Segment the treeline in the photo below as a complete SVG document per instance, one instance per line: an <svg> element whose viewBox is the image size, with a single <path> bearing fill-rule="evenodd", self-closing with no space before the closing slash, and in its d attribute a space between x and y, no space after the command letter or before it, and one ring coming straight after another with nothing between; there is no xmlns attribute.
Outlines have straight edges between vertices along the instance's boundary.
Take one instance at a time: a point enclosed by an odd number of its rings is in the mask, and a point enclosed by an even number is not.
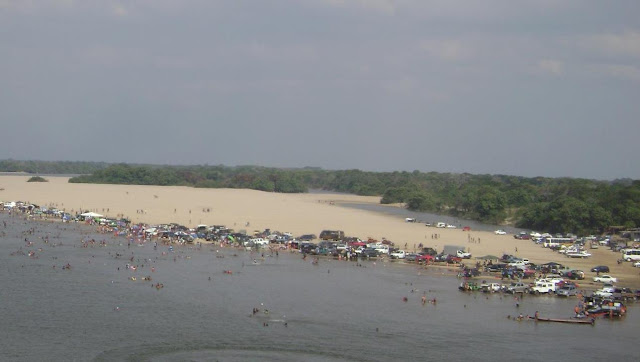
<svg viewBox="0 0 640 362"><path fill-rule="evenodd" d="M98 170L103 169L109 166L109 163L99 162L67 161L26 161L9 159L7 160L0 160L0 172L23 172L33 174L90 174Z"/></svg>
<svg viewBox="0 0 640 362"><path fill-rule="evenodd" d="M310 189L318 189L362 195L380 196L383 204L402 203L412 210L444 214L498 224L508 224L523 228L541 231L584 234L606 232L611 225L631 228L640 226L640 181L627 179L611 181L601 181L567 178L530 178L501 175L480 175L424 172L368 172L357 170L323 170L318 168L280 169L252 166L171 166L62 162L56 163L59 167L42 162L48 171L38 169L37 173L80 173L81 167L94 168L91 174L72 178L69 182L156 185L176 185L215 188L244 188L271 192L294 193L306 192ZM32 166L41 165L40 161L10 161ZM0 161L0 171L12 171L3 168L9 161ZM28 170L24 166L20 171Z"/></svg>
<svg viewBox="0 0 640 362"><path fill-rule="evenodd" d="M631 228L640 226L640 180L597 181L593 180L568 178L530 178L502 175L476 175L466 174L406 172L376 173L352 170L348 171L326 171L324 183L312 184L312 187L365 195L381 195L382 204L403 203L412 210L444 214L496 224L509 224L522 228L552 232L587 234L606 232L612 226Z"/></svg>
<svg viewBox="0 0 640 362"><path fill-rule="evenodd" d="M250 189L270 192L293 193L299 193L308 192L305 183L298 174L285 170L251 166L228 167L224 166L166 166L162 167L152 166L133 166L125 164L116 164L102 170L97 171L90 175L84 175L71 178L68 182L75 183L93 183L180 186L188 186L206 188L227 188Z"/></svg>

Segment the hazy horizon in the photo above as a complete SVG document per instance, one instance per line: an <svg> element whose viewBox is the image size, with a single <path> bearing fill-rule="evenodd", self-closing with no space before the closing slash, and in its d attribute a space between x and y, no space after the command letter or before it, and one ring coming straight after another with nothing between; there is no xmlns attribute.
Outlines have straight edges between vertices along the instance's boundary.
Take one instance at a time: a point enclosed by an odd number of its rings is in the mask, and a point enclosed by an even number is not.
<svg viewBox="0 0 640 362"><path fill-rule="evenodd" d="M293 170L306 169L317 169L325 171L343 171L356 170L366 172L411 172L418 171L424 173L431 173L429 172L441 173L482 175L501 176L509 176L529 178L535 178L539 177L548 178L566 178L587 179L597 181L636 180L639 180L629 177L624 177L612 179L585 178L581 177L563 176L544 176L540 175L534 176L525 176L516 174L500 173L483 173L459 172L433 171L407 170L393 170L383 171L369 170L354 168L337 169L325 168L317 166L280 167L251 164L229 165L223 164L177 164L155 163L140 163L118 162L95 161L83 160L29 160L7 159L16 161L53 162L86 162L105 163L111 165L125 164L131 166L186 167L256 167L271 168L285 170L289 169ZM37 173L37 175L65 176L75 176L81 174L59 174ZM7 171L0 171L0 174L16 174L18 173L30 175L32 174L22 171L11 172Z"/></svg>
<svg viewBox="0 0 640 362"><path fill-rule="evenodd" d="M183 0L96 1L56 0L22 1L0 0L0 89L1 125L0 159L184 165L251 165L280 168L318 167L329 170L357 169L378 172L409 171L580 178L607 180L626 178L640 179L640 119L640 3L636 0L603 1L501 0L455 2L440 0Z"/></svg>

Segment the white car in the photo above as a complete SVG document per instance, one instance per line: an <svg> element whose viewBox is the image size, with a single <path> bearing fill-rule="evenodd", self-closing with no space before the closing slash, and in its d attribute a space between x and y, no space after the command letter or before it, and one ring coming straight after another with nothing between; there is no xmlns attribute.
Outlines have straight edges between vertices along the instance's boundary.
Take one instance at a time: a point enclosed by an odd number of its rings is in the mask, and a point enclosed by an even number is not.
<svg viewBox="0 0 640 362"><path fill-rule="evenodd" d="M501 230L496 230L495 233L497 235L505 235L507 234L506 231L499 229Z"/></svg>
<svg viewBox="0 0 640 362"><path fill-rule="evenodd" d="M612 297L615 293L621 293L621 289L613 287L604 287L594 292L594 296L596 296L608 298Z"/></svg>
<svg viewBox="0 0 640 362"><path fill-rule="evenodd" d="M640 268L640 261L637 262L633 264L635 266L633 267L637 267Z"/></svg>
<svg viewBox="0 0 640 362"><path fill-rule="evenodd" d="M593 281L595 282L599 282L608 283L612 284L617 282L617 278L613 277L609 275L603 275L599 276L593 277Z"/></svg>

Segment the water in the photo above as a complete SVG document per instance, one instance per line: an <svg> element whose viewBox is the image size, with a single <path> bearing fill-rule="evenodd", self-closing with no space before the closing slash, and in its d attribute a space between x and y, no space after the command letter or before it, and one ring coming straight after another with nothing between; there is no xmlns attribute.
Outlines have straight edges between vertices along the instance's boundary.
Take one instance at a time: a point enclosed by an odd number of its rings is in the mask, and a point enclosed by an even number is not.
<svg viewBox="0 0 640 362"><path fill-rule="evenodd" d="M463 219L451 216L434 214L432 213L413 211L408 209L392 206L380 204L354 203L341 203L337 204L340 206L375 212L405 218L414 218L418 222L429 222L434 226L439 222L443 222L461 228L468 225L472 230L483 231L494 231L498 229L502 229L512 234L516 234L524 230L508 226L500 225L487 224L472 220Z"/></svg>
<svg viewBox="0 0 640 362"><path fill-rule="evenodd" d="M628 315L622 320L599 319L595 326L516 322L505 317L519 313L564 318L571 314L575 300L550 297L525 297L517 309L512 296L461 293L456 289L459 281L440 268L425 270L397 263L363 262L361 268L354 263L321 259L319 266L285 251L261 261L261 255L210 246L196 247L176 247L172 253L163 245L154 250L152 243L128 248L126 239L100 234L89 234L85 226L26 222L22 219L0 214L0 221L7 221L7 228L2 228L0 260L0 361L62 360L67 361L212 361L299 361L488 360L515 358L527 361L557 360L578 361L602 359L639 360L640 353L636 347L640 312L636 305L630 306ZM84 237L107 241L106 247L81 248L79 243ZM425 291L428 298L437 298L437 304L421 305L420 298ZM138 271L124 270L132 255ZM21 247L24 252L35 251L38 258L15 254ZM271 311L251 316L255 307ZM24 237L35 243L28 248L25 244ZM153 283L163 283L165 288L155 289ZM61 269L67 262L73 267L69 270ZM22 234L31 228L35 228L34 234ZM48 245L40 238L49 235ZM149 274L152 281L141 281Z"/></svg>

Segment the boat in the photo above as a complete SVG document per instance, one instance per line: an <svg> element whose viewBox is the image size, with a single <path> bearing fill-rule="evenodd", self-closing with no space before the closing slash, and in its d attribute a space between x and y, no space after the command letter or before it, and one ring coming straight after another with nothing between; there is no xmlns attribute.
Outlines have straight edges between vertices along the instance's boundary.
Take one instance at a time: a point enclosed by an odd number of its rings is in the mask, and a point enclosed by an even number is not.
<svg viewBox="0 0 640 362"><path fill-rule="evenodd" d="M529 320L532 320L538 322L552 322L559 323L580 324L588 324L593 325L595 322L595 318L585 319L574 319L576 318L571 319L571 318L567 319L547 318L543 318L537 317L539 318L528 316Z"/></svg>

